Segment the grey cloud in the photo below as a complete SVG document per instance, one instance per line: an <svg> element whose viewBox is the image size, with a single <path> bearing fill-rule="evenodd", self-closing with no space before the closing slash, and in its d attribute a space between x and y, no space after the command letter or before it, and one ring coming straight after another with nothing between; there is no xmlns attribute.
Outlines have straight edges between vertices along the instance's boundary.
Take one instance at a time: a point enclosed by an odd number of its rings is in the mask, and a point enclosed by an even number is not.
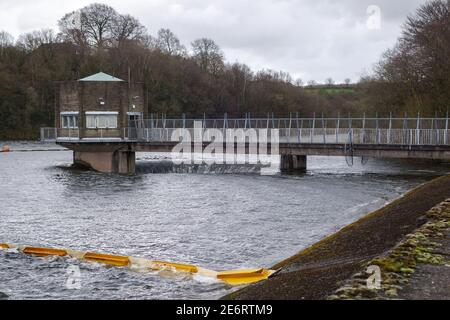
<svg viewBox="0 0 450 320"><path fill-rule="evenodd" d="M357 80L363 70L369 70L385 50L393 45L400 33L400 28L407 15L414 11L424 0L344 0L340 1L328 0L218 0L211 1L199 0L107 0L102 2L110 4L120 12L129 13L139 18L153 35L162 27L169 28L176 33L184 44L189 46L190 42L199 37L208 37L213 39L221 46L230 62L240 61L256 69L267 68L286 71L306 81L312 79L320 81L330 77L340 81L348 77ZM41 1L23 0L10 1L0 0L0 28L15 33L56 25L57 20L65 13L85 5L91 1L71 1L45 0ZM367 14L366 10L369 5L376 5L380 7L382 15L382 29L375 31L366 29Z"/></svg>

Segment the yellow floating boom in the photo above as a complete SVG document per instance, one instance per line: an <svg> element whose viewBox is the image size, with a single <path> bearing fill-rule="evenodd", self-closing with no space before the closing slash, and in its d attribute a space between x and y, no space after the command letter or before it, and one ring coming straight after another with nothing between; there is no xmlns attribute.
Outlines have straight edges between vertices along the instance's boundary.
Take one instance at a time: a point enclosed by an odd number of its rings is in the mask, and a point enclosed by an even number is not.
<svg viewBox="0 0 450 320"><path fill-rule="evenodd" d="M266 279L274 272L266 269L260 268L261 269L236 270L220 272L217 274L217 278L228 284L233 285L240 285L254 283Z"/></svg>
<svg viewBox="0 0 450 320"><path fill-rule="evenodd" d="M275 271L262 268L257 269L237 270L225 271L219 272L211 270L200 268L194 265L160 261L153 261L141 258L107 254L69 250L34 247L28 247L6 244L0 244L0 249L5 249L16 248L23 253L41 257L52 256L69 256L79 260L99 263L119 267L128 267L132 269L142 269L145 271L151 270L166 271L174 271L192 274L197 274L215 279L230 285L235 286L249 284L261 281L269 278Z"/></svg>
<svg viewBox="0 0 450 320"><path fill-rule="evenodd" d="M198 268L193 265L174 263L158 261L152 261L150 266L155 268L155 270L168 269L174 269L177 271L191 273L196 273L198 272Z"/></svg>
<svg viewBox="0 0 450 320"><path fill-rule="evenodd" d="M129 265L130 261L128 257L124 256L118 256L105 254L101 254L88 252L83 257L83 259L88 261L92 261L109 265L118 266L124 267L125 266Z"/></svg>
<svg viewBox="0 0 450 320"><path fill-rule="evenodd" d="M22 251L23 253L28 254L35 255L40 257L53 256L64 256L68 255L66 250L54 249L45 248L31 247L25 247Z"/></svg>

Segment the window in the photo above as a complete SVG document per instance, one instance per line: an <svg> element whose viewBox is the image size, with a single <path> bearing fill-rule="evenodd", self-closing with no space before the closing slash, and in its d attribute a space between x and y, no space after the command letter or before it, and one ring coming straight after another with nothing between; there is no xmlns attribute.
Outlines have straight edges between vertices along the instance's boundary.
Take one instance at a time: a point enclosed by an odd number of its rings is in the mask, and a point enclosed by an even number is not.
<svg viewBox="0 0 450 320"><path fill-rule="evenodd" d="M76 112L63 112L65 113L61 113L61 128L78 128L78 113Z"/></svg>
<svg viewBox="0 0 450 320"><path fill-rule="evenodd" d="M117 128L118 122L118 113L116 112L86 112L86 127L90 129L96 129L98 128L103 129L110 128L108 129L113 129Z"/></svg>

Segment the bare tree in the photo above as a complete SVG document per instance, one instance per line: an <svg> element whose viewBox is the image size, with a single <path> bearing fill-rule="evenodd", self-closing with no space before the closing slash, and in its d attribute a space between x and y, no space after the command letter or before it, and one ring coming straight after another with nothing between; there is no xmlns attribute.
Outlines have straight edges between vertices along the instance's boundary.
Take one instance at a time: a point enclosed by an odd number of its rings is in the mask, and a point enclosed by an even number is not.
<svg viewBox="0 0 450 320"><path fill-rule="evenodd" d="M89 39L94 42L97 47L100 48L104 47L105 41L112 38L112 33L111 33L113 22L117 20L118 13L111 7L107 5L95 3L81 9L81 23Z"/></svg>
<svg viewBox="0 0 450 320"><path fill-rule="evenodd" d="M13 45L14 40L13 36L5 31L0 31L0 48L8 47Z"/></svg>
<svg viewBox="0 0 450 320"><path fill-rule="evenodd" d="M180 42L180 41L172 31L168 29L161 29L158 31L158 35L156 41L156 45L161 51L166 53L170 55L185 55L186 53L186 48Z"/></svg>
<svg viewBox="0 0 450 320"><path fill-rule="evenodd" d="M335 84L334 80L331 78L327 78L325 82L327 85L331 86Z"/></svg>
<svg viewBox="0 0 450 320"><path fill-rule="evenodd" d="M119 21L118 14L113 8L107 5L103 4L94 3L79 10L65 15L58 23L61 31L67 38L74 40L75 43L82 44L86 42L99 48L105 47L107 41L111 40L113 37L113 26L115 22Z"/></svg>
<svg viewBox="0 0 450 320"><path fill-rule="evenodd" d="M196 41L192 42L193 58L196 62L201 68L204 72L208 72L216 75L222 71L224 67L224 56L220 48L213 40L205 38L194 40Z"/></svg>
<svg viewBox="0 0 450 320"><path fill-rule="evenodd" d="M153 50L158 48L157 43L157 39L155 38L151 35L147 33L143 35L141 41L140 41L143 46L148 49Z"/></svg>
<svg viewBox="0 0 450 320"><path fill-rule="evenodd" d="M344 81L347 86L349 86L351 83L351 79L350 78L346 78Z"/></svg>
<svg viewBox="0 0 450 320"><path fill-rule="evenodd" d="M138 41L142 40L146 33L146 28L135 18L130 15L126 14L127 15L117 15L114 19L111 24L111 31L112 37L116 43L120 46L124 41L129 40L133 40Z"/></svg>
<svg viewBox="0 0 450 320"><path fill-rule="evenodd" d="M69 13L65 15L58 21L58 25L61 33L60 34L63 40L74 44L79 46L83 48L88 46L88 36L84 29L84 27L81 21L81 10L77 10Z"/></svg>
<svg viewBox="0 0 450 320"><path fill-rule="evenodd" d="M26 51L32 51L38 48L42 45L47 44L51 44L57 42L57 37L55 33L52 29L41 29L43 30L35 31L31 32L20 35L17 41L17 45L21 48Z"/></svg>
<svg viewBox="0 0 450 320"><path fill-rule="evenodd" d="M394 48L386 52L375 70L377 80L390 84L390 88L395 88L395 93L383 95L387 97L392 96L392 101L384 104L394 106L399 109L423 110L429 108L426 112L440 111L445 113L450 97L450 64L449 60L450 52L450 0L431 0L420 6L416 12L409 16L403 28L403 34Z"/></svg>
<svg viewBox="0 0 450 320"><path fill-rule="evenodd" d="M3 55L6 48L7 48L13 45L14 39L12 35L4 31L0 31L0 55Z"/></svg>

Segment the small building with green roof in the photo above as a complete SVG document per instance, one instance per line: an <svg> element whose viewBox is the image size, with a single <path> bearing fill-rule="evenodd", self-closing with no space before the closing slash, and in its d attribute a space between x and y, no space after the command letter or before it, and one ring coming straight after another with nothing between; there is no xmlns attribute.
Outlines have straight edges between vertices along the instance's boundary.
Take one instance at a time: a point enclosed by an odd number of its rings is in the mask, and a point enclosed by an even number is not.
<svg viewBox="0 0 450 320"><path fill-rule="evenodd" d="M56 89L55 110L55 124L58 129L58 137L67 137L67 139L92 140L99 138L104 139L121 140L126 138L123 133L123 129L138 125L147 115L147 103L143 84L135 83L129 83L121 79L105 73L99 73L85 77L76 81L59 82Z"/></svg>

